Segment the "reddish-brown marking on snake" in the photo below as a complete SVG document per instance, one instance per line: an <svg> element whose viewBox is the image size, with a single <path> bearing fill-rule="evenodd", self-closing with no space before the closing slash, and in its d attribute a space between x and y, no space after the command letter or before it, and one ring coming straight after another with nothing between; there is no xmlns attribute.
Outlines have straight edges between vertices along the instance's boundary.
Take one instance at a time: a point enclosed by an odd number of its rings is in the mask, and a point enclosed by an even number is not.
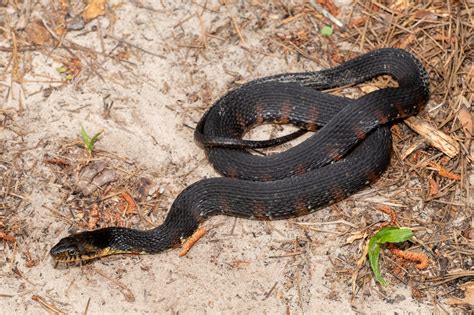
<svg viewBox="0 0 474 315"><path fill-rule="evenodd" d="M267 207L261 202L255 202L253 212L255 218L261 220L268 219L267 214Z"/></svg>
<svg viewBox="0 0 474 315"><path fill-rule="evenodd" d="M255 106L256 119L256 123L258 124L262 124L264 121L264 104L259 101L258 101Z"/></svg>
<svg viewBox="0 0 474 315"><path fill-rule="evenodd" d="M346 194L341 188L337 187L332 187L330 190L331 195L334 201L337 202L343 200L346 196Z"/></svg>
<svg viewBox="0 0 474 315"><path fill-rule="evenodd" d="M190 212L191 212L192 217L197 221L195 222L201 222L205 219L201 216L201 211L196 207L192 207Z"/></svg>
<svg viewBox="0 0 474 315"><path fill-rule="evenodd" d="M332 160L337 161L342 159L343 157L343 155L339 152L337 147L331 146L333 145L328 144L327 149L327 153L329 157L331 157Z"/></svg>
<svg viewBox="0 0 474 315"><path fill-rule="evenodd" d="M229 166L228 170L226 172L226 176L232 178L237 178L238 176L238 172L236 168L232 166Z"/></svg>
<svg viewBox="0 0 474 315"><path fill-rule="evenodd" d="M247 127L245 117L243 112L237 112L236 115L236 120L237 122L240 126L242 130L246 130Z"/></svg>
<svg viewBox="0 0 474 315"><path fill-rule="evenodd" d="M305 215L309 213L309 210L307 206L305 201L303 199L300 199L296 200L295 208L295 212L297 216L301 216Z"/></svg>
<svg viewBox="0 0 474 315"><path fill-rule="evenodd" d="M318 110L314 107L312 107L309 109L308 118L308 123L306 124L306 128L310 131L316 131L317 129L317 127L316 122L319 115L319 114Z"/></svg>
<svg viewBox="0 0 474 315"><path fill-rule="evenodd" d="M259 180L263 182L266 181L272 181L273 179L274 178L270 175L262 175L264 176L260 176L259 179Z"/></svg>
<svg viewBox="0 0 474 315"><path fill-rule="evenodd" d="M233 213L232 209L229 204L227 200L223 197L219 198L221 209L223 214L229 214Z"/></svg>
<svg viewBox="0 0 474 315"><path fill-rule="evenodd" d="M400 117L404 117L406 116L405 109L405 105L400 102L394 102L393 104L397 111L400 116Z"/></svg>
<svg viewBox="0 0 474 315"><path fill-rule="evenodd" d="M367 173L367 177L369 182L372 183L376 181L379 177L379 175L371 170L368 170Z"/></svg>
<svg viewBox="0 0 474 315"><path fill-rule="evenodd" d="M377 119L380 125L381 124L386 124L388 122L388 118L386 114L384 114L382 110L378 109L375 109L374 112L374 114Z"/></svg>
<svg viewBox="0 0 474 315"><path fill-rule="evenodd" d="M302 175L306 173L307 171L307 165L303 163L301 163L296 165L293 173L296 175Z"/></svg>
<svg viewBox="0 0 474 315"><path fill-rule="evenodd" d="M364 139L365 139L366 135L365 131L360 127L359 126L355 126L354 128L353 126L353 130L356 135L357 139L360 141Z"/></svg>
<svg viewBox="0 0 474 315"><path fill-rule="evenodd" d="M285 101L280 105L282 106L280 111L281 115L279 119L276 122L280 124L288 124L290 120L290 115L292 111L292 106L290 102L289 101Z"/></svg>

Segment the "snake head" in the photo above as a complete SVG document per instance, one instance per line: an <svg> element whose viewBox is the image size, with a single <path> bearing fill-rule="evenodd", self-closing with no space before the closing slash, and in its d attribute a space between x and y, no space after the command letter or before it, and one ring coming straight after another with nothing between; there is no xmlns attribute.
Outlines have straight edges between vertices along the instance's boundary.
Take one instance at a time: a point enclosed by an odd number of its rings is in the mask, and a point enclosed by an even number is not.
<svg viewBox="0 0 474 315"><path fill-rule="evenodd" d="M50 251L51 256L58 262L76 262L89 260L105 256L111 254L107 235L105 235L99 231L80 232L82 233L73 234L60 240Z"/></svg>

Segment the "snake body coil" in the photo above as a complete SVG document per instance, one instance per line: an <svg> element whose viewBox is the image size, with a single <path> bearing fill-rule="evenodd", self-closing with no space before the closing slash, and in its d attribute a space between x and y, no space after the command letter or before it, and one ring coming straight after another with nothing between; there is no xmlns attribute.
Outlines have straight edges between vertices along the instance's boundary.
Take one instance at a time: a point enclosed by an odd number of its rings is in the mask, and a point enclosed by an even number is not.
<svg viewBox="0 0 474 315"><path fill-rule="evenodd" d="M175 200L163 224L152 230L138 230L115 227L83 232L64 238L50 250L52 255L58 261L73 261L84 260L117 253L157 253L178 245L181 239L189 237L207 217L220 214L258 220L284 219L304 215L345 198L376 180L388 166L390 159L391 140L389 124L395 120L416 114L429 99L428 77L420 62L409 53L401 49L385 48L370 52L331 69L314 72L275 75L252 81L226 94L214 104L202 118L195 130L195 139L203 145L212 164L225 177L200 180L184 189ZM267 146L285 141L301 133L269 141L246 141L241 138L251 127L264 123L292 124L305 131L319 131L302 143L284 152L268 156L258 156L250 154L247 149ZM361 83L384 74L391 75L398 83L398 87L376 90L355 100L327 94L319 91L336 87Z"/></svg>

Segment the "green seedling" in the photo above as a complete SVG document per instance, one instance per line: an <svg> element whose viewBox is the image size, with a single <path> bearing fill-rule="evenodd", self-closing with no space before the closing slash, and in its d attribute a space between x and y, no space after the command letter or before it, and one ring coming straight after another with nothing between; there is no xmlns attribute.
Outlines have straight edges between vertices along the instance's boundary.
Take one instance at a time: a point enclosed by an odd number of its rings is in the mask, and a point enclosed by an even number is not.
<svg viewBox="0 0 474 315"><path fill-rule="evenodd" d="M92 155L93 147L94 149L94 144L98 141L100 136L102 133L102 131L97 133L91 138L84 128L85 127L81 126L81 134L84 145L85 148L89 155Z"/></svg>
<svg viewBox="0 0 474 315"><path fill-rule="evenodd" d="M368 255L370 263L371 268L374 274L376 281L382 285L386 285L386 282L383 278L380 273L379 264L379 260L380 248L382 244L387 243L397 243L405 241L410 239L413 237L413 233L411 229L407 228L389 227L384 227L375 234L369 241Z"/></svg>
<svg viewBox="0 0 474 315"><path fill-rule="evenodd" d="M333 27L329 25L327 25L322 28L321 27L320 33L321 35L329 37L330 36L333 34Z"/></svg>

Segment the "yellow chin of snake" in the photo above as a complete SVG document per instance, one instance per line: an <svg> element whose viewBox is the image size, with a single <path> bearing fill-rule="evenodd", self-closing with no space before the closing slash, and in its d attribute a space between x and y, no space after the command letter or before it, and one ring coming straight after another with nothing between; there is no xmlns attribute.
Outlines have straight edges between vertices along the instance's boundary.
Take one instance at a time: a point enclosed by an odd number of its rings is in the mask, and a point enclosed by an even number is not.
<svg viewBox="0 0 474 315"><path fill-rule="evenodd" d="M87 254L71 254L65 253L60 256L54 258L56 262L70 263L79 262L83 262L104 257L107 256L119 254L128 254L132 253L128 251L123 251L110 248L111 247L105 247L107 248L99 249L95 248L95 249L91 251Z"/></svg>

